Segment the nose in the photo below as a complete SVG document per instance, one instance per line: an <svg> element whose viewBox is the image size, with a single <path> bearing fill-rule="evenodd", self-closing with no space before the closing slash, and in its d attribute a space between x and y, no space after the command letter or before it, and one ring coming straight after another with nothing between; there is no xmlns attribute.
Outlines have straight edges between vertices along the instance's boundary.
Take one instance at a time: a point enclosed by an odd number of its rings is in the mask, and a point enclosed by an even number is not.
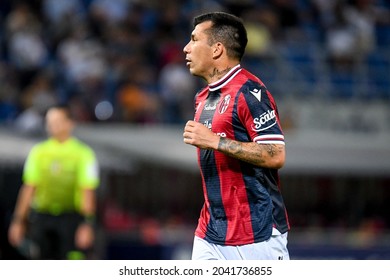
<svg viewBox="0 0 390 280"><path fill-rule="evenodd" d="M189 53L189 43L188 43L184 46L183 51L185 54Z"/></svg>

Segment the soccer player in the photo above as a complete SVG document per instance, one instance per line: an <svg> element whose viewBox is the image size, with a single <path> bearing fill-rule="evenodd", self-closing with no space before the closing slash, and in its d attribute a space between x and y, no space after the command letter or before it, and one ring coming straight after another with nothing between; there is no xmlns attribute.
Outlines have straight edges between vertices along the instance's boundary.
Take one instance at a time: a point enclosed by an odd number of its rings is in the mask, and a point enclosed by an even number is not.
<svg viewBox="0 0 390 280"><path fill-rule="evenodd" d="M16 247L20 247L26 237L27 229L29 238L36 249L30 257L36 259L80 259L87 258L86 254L92 247L94 239L94 229L93 224L96 208L96 196L95 191L99 183L98 164L93 150L84 143L72 136L74 125L69 109L65 106L56 106L49 109L46 115L46 127L50 137L32 148L25 163L23 174L23 185L19 193L12 221L9 230L9 242Z"/></svg>
<svg viewBox="0 0 390 280"><path fill-rule="evenodd" d="M287 235L290 228L286 210L280 190L278 171L285 163L285 143L276 104L270 93L260 79L241 67L240 62L243 56L247 42L246 30L241 19L233 15L221 12L213 12L194 17L193 29L190 40L183 50L190 73L203 79L209 84L195 95L195 118L186 123L183 135L184 143L196 146L205 200L195 233L192 255L192 259L267 259L271 260L290 259L287 247Z"/></svg>

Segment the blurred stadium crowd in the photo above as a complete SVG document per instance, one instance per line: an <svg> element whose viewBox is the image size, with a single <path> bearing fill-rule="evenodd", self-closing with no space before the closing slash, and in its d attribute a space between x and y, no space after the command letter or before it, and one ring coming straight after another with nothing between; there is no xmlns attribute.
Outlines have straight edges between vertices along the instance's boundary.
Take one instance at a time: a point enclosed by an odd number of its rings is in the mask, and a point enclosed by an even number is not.
<svg viewBox="0 0 390 280"><path fill-rule="evenodd" d="M185 66L182 48L189 39L193 16L206 11L219 10L231 12L242 17L248 28L249 43L243 65L259 75L275 95L282 99L286 95L320 98L370 98L389 101L390 95L390 2L385 0L210 0L204 1L190 0L1 0L0 8L0 123L14 125L30 133L40 127L43 114L48 106L56 102L70 103L79 122L113 121L139 123L179 123L192 117L192 99L201 82L189 74Z"/></svg>

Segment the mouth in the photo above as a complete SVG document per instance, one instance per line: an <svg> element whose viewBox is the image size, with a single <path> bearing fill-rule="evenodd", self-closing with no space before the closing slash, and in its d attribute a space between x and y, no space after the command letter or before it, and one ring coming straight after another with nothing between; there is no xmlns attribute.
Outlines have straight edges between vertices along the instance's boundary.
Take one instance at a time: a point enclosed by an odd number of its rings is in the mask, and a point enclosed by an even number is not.
<svg viewBox="0 0 390 280"><path fill-rule="evenodd" d="M191 60L186 58L186 64L187 68L191 63Z"/></svg>

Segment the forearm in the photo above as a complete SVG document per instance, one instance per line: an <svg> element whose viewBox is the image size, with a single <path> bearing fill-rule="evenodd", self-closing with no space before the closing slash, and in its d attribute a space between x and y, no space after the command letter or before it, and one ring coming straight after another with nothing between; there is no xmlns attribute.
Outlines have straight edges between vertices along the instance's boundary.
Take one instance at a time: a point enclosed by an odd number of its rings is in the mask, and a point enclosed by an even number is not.
<svg viewBox="0 0 390 280"><path fill-rule="evenodd" d="M94 239L94 228L96 221L95 222L96 206L96 195L94 189L85 189L83 193L83 201L81 211L81 213L84 217L84 222L80 224L76 232L76 246L81 249L86 249L92 246Z"/></svg>
<svg viewBox="0 0 390 280"><path fill-rule="evenodd" d="M85 189L83 193L83 198L81 210L82 213L80 213L86 217L90 217L95 216L96 212L96 195L94 190L92 189Z"/></svg>
<svg viewBox="0 0 390 280"><path fill-rule="evenodd" d="M27 185L23 185L20 190L14 212L13 217L13 221L16 222L23 222L26 220L29 213L30 207L34 192L35 189L31 186Z"/></svg>
<svg viewBox="0 0 390 280"><path fill-rule="evenodd" d="M285 146L281 144L260 144L253 142L241 142L223 137L220 138L217 150L227 155L232 157L249 163L257 166L277 169L281 168L284 164L285 158Z"/></svg>

